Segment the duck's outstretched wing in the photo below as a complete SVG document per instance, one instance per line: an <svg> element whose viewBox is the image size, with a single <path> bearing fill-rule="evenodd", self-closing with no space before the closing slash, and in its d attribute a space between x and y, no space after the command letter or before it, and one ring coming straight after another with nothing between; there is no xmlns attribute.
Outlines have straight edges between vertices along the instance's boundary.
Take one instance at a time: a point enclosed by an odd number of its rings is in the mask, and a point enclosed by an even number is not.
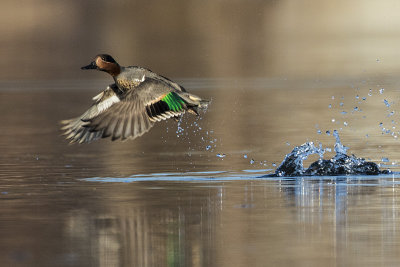
<svg viewBox="0 0 400 267"><path fill-rule="evenodd" d="M144 134L153 126L154 122L165 120L172 117L177 117L183 114L186 108L185 102L177 95L171 92L171 89L163 83L152 79L147 78L134 88L124 93L120 101L115 103L104 112L92 118L85 120L88 124L84 127L88 128L93 132L103 131L102 137L111 137L113 141L119 139L123 140L128 139L133 139Z"/></svg>
<svg viewBox="0 0 400 267"><path fill-rule="evenodd" d="M94 97L93 98L94 102L90 108L84 113L80 116L76 118L61 121L63 133L66 137L66 139L69 139L71 143L88 143L92 141L96 140L102 137L104 131L99 131L95 132L86 127L88 123L87 120L95 117L105 111L114 104L120 101L119 95L115 92L118 92L118 88L115 84L111 84L102 92Z"/></svg>
<svg viewBox="0 0 400 267"><path fill-rule="evenodd" d="M186 102L176 92L171 92L171 88L164 83L153 79L146 78L136 87L124 92L119 91L118 87L114 84L109 86L106 90L94 98L95 102L83 115L75 119L63 121L64 126L62 128L67 136L72 142L85 143L101 138L110 137L114 140L121 139L133 139L144 134L153 126L155 122L182 115L187 108Z"/></svg>

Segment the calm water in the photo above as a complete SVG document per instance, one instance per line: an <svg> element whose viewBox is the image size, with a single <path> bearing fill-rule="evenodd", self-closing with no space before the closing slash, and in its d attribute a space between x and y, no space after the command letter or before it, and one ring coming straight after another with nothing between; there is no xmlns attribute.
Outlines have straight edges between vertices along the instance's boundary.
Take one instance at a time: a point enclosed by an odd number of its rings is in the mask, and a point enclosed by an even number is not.
<svg viewBox="0 0 400 267"><path fill-rule="evenodd" d="M103 140L87 145L69 145L60 134L58 121L76 116L91 104L89 99L108 84L108 80L35 83L0 83L1 154L0 159L0 258L3 266L324 266L360 266L397 265L400 260L400 174L365 177L256 178L272 172L292 148L307 141L322 142L324 147L333 147L334 138L324 132L337 129L349 152L381 164L397 173L400 159L397 140L399 80L385 78L345 80L300 80L259 78L234 80L222 79L180 80L182 84L196 94L212 99L210 108L197 119L186 115L179 125L173 121L161 123L137 140L120 143Z"/></svg>

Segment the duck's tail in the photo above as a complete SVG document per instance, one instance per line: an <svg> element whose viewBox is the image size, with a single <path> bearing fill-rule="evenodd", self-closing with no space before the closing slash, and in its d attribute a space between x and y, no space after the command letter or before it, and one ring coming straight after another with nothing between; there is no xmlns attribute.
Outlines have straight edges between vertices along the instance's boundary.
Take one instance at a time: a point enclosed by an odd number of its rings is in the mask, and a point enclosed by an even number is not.
<svg viewBox="0 0 400 267"><path fill-rule="evenodd" d="M203 109L203 110L207 108L210 102L210 100L201 99L201 98L195 95L191 94L187 92L179 92L178 95L184 100L189 112L191 112L191 111L197 115L199 115L198 111L199 109Z"/></svg>

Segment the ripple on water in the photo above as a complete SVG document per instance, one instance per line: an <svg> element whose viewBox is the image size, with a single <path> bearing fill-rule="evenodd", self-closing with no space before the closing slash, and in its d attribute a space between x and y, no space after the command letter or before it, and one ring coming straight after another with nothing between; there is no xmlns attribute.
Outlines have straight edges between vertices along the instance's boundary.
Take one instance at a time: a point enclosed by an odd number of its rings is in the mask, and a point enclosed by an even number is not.
<svg viewBox="0 0 400 267"><path fill-rule="evenodd" d="M156 181L175 182L185 182L208 183L213 182L246 181L291 181L295 180L322 181L334 186L341 184L347 184L353 186L389 186L400 185L400 172L394 172L389 174L369 175L339 175L333 176L329 175L323 176L279 176L265 175L263 174L273 173L273 169L261 169L257 170L244 170L237 172L220 171L198 172L186 172L141 174L133 175L129 177L95 177L79 179L81 181L103 183L127 183Z"/></svg>

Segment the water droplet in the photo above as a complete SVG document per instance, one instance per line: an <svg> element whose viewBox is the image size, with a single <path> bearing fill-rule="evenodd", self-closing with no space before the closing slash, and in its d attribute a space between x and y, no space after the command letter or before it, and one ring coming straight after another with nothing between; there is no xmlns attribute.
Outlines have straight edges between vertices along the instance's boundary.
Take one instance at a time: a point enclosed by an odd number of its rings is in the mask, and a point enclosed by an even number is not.
<svg viewBox="0 0 400 267"><path fill-rule="evenodd" d="M354 111L359 111L359 108L358 107L354 107Z"/></svg>
<svg viewBox="0 0 400 267"><path fill-rule="evenodd" d="M372 89L369 89L369 91L368 96L372 96Z"/></svg>
<svg viewBox="0 0 400 267"><path fill-rule="evenodd" d="M285 142L287 143L285 144L289 146L291 144L289 142Z"/></svg>
<svg viewBox="0 0 400 267"><path fill-rule="evenodd" d="M330 135L331 134L329 130L327 130L326 133L329 137Z"/></svg>
<svg viewBox="0 0 400 267"><path fill-rule="evenodd" d="M243 156L246 160L248 158L247 154L244 154Z"/></svg>
<svg viewBox="0 0 400 267"><path fill-rule="evenodd" d="M250 162L250 164L254 164L255 163L254 159L251 159Z"/></svg>
<svg viewBox="0 0 400 267"><path fill-rule="evenodd" d="M273 165L271 166L276 167L276 164L274 163L271 164Z"/></svg>
<svg viewBox="0 0 400 267"><path fill-rule="evenodd" d="M364 97L361 99L365 101L366 99L366 97Z"/></svg>
<svg viewBox="0 0 400 267"><path fill-rule="evenodd" d="M226 154L222 154L218 153L216 156L220 158L222 158L226 157Z"/></svg>
<svg viewBox="0 0 400 267"><path fill-rule="evenodd" d="M211 146L209 145L205 147L207 148L206 149L207 151L211 149Z"/></svg>
<svg viewBox="0 0 400 267"><path fill-rule="evenodd" d="M345 121L342 123L346 126L348 126L348 123Z"/></svg>
<svg viewBox="0 0 400 267"><path fill-rule="evenodd" d="M381 160L383 162L389 162L389 158L385 157L382 157Z"/></svg>
<svg viewBox="0 0 400 267"><path fill-rule="evenodd" d="M321 134L322 133L321 130L318 129L317 132L317 134Z"/></svg>
<svg viewBox="0 0 400 267"><path fill-rule="evenodd" d="M344 115L348 113L346 111L342 111L341 114Z"/></svg>
<svg viewBox="0 0 400 267"><path fill-rule="evenodd" d="M336 142L334 146L335 152L338 154L346 154L346 153L348 149L349 148L345 146L341 143L339 135L337 130L334 130L333 133L334 138L335 136Z"/></svg>
<svg viewBox="0 0 400 267"><path fill-rule="evenodd" d="M384 98L384 103L387 107L391 107L390 106L389 102L385 99Z"/></svg>
<svg viewBox="0 0 400 267"><path fill-rule="evenodd" d="M380 125L378 126L382 128L383 127L383 123L381 121L379 124Z"/></svg>
<svg viewBox="0 0 400 267"><path fill-rule="evenodd" d="M332 118L331 121L334 122L335 122L335 118Z"/></svg>
<svg viewBox="0 0 400 267"><path fill-rule="evenodd" d="M379 89L379 93L382 94L383 94L383 93L385 89L384 88L380 88L382 89Z"/></svg>
<svg viewBox="0 0 400 267"><path fill-rule="evenodd" d="M355 99L356 97L357 101L359 99L359 95L356 95Z"/></svg>

